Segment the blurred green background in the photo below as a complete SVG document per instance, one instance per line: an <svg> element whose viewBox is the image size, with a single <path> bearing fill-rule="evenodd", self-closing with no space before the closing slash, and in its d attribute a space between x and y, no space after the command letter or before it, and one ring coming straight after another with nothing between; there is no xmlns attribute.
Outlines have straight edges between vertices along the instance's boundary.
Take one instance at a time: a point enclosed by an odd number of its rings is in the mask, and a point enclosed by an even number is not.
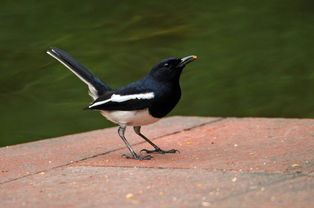
<svg viewBox="0 0 314 208"><path fill-rule="evenodd" d="M152 66L161 59L171 57L181 57L194 54L200 58L188 66L181 77L183 96L180 102L171 115L289 117L314 118L314 0L271 0L267 1L253 0L213 0L185 1L181 0L153 1L141 0L133 1L99 0L91 1L75 0L67 1L59 0L51 1L27 0L21 1L1 0L0 15L0 101L0 142L1 146L107 127L113 125L96 112L81 110L92 101L87 94L87 87L66 68L44 52L52 45L65 50L113 87L118 87L140 78L148 72Z"/></svg>

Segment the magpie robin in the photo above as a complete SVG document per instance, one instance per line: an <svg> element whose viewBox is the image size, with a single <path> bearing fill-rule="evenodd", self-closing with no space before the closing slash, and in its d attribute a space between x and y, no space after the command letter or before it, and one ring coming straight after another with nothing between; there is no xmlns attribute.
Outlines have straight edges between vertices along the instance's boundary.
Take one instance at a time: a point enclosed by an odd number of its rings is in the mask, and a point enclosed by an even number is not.
<svg viewBox="0 0 314 208"><path fill-rule="evenodd" d="M130 155L123 154L124 158L130 158L140 160L152 159L151 155L142 156L137 154L128 142L124 135L126 126L133 126L135 133L141 137L154 147L154 150L142 149L147 153L175 153L178 151L174 149L166 151L161 149L141 133L141 126L153 123L165 116L173 109L178 102L181 96L181 91L179 83L179 79L184 66L197 58L193 55L182 58L169 58L161 61L151 69L151 71L143 78L126 86L115 89L110 88L108 85L98 78L68 54L57 48L51 48L46 52L64 65L86 84L88 85L90 96L95 100L85 109L99 110L101 114L109 120L119 125L118 133L131 153Z"/></svg>

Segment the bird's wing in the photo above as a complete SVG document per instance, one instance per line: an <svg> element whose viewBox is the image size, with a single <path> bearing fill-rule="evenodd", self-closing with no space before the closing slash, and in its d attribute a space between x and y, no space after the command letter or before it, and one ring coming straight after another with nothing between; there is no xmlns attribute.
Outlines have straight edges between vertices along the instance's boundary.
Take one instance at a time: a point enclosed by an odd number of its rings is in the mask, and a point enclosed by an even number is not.
<svg viewBox="0 0 314 208"><path fill-rule="evenodd" d="M111 92L109 92L100 97L93 102L88 108L89 109L106 110L120 110L124 111L139 110L147 108L151 106L153 102L155 95L155 93L151 90L143 89L139 87L128 87L124 88L121 88Z"/></svg>

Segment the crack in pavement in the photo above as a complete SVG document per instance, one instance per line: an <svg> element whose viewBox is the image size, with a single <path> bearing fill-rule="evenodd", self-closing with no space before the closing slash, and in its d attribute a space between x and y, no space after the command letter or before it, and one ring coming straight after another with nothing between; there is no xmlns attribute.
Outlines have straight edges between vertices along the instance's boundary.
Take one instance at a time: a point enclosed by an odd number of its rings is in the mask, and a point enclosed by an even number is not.
<svg viewBox="0 0 314 208"><path fill-rule="evenodd" d="M49 169L46 169L34 172L34 173L27 174L16 178L10 179L6 181L0 182L0 186L1 185L12 182L12 181L16 181L23 178L41 173L42 172L47 172L47 171L55 169L64 167L90 159L95 158L99 156L101 156L112 153L112 152L119 151L126 148L127 147L122 147L114 149L113 149L109 151L87 157L74 161L72 161L68 163L53 167ZM167 136L172 135L178 134L178 133L191 130L192 129L204 126L209 124L218 122L227 119L225 118L217 118L217 119L206 122L203 123L196 126L194 126L182 129L183 130L176 131L153 138L150 140L155 140L160 139ZM134 146L145 143L145 141L143 141L131 145L133 145Z"/></svg>

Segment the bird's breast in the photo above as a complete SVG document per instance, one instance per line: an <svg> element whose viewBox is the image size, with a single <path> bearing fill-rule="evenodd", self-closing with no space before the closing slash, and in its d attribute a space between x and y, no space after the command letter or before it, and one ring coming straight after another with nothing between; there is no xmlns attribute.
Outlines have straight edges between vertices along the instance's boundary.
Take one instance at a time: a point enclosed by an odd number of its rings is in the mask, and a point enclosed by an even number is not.
<svg viewBox="0 0 314 208"><path fill-rule="evenodd" d="M171 88L161 92L156 96L156 98L153 103L149 108L149 110L150 114L154 117L161 118L167 115L176 105L180 99L181 95L181 91L179 86L177 87Z"/></svg>
<svg viewBox="0 0 314 208"><path fill-rule="evenodd" d="M102 115L112 122L120 125L135 126L141 126L150 124L155 122L159 120L159 118L156 118L150 115L148 109L142 109L144 110L124 111L118 111L120 110L114 111L100 111Z"/></svg>

